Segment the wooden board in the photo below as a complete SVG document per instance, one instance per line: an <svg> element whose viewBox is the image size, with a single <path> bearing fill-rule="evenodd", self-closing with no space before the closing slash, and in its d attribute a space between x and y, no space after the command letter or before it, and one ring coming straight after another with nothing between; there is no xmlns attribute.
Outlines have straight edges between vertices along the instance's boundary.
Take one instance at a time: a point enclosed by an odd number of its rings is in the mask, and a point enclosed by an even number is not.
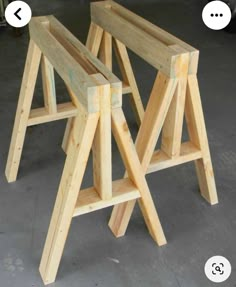
<svg viewBox="0 0 236 287"><path fill-rule="evenodd" d="M140 196L139 190L135 186L129 179L122 179L113 181L112 186L112 198L107 200L102 200L94 187L86 189L80 191L77 201L73 216L77 216L91 212L114 205L120 203L139 198Z"/></svg>
<svg viewBox="0 0 236 287"><path fill-rule="evenodd" d="M99 3L93 3L91 6L91 16L92 22L96 24L109 33L116 39L123 43L124 45L138 55L155 68L172 77L175 75L174 69L176 58L178 53L169 48L169 47L157 39L146 33L139 27L138 27L131 22L124 18L113 10L109 8L109 4L104 6L100 1Z"/></svg>
<svg viewBox="0 0 236 287"><path fill-rule="evenodd" d="M96 91L96 86L89 76L80 65L78 65L76 61L59 42L55 39L46 26L42 25L39 19L33 17L30 22L29 26L31 39L36 43L41 51L48 59L54 68L67 85L69 85L74 92L80 103L84 105L88 112L95 112L99 110L99 103L95 101L97 98L95 93Z"/></svg>
<svg viewBox="0 0 236 287"><path fill-rule="evenodd" d="M94 74L98 73L98 71L108 80L111 86L112 96L111 103L113 107L122 107L122 95L120 90L121 86L120 80L104 65L98 59L96 56L98 52L94 51L99 49L101 41L101 38L103 34L103 30L99 27L93 23L91 23L89 33L87 40L86 47L67 29L53 16L49 16L47 17L50 22L50 30L52 34L63 39L63 43L66 43L66 46L69 53L79 53L85 58L86 58L88 63L93 66L96 71Z"/></svg>
<svg viewBox="0 0 236 287"><path fill-rule="evenodd" d="M146 224L149 231L155 242L160 246L166 244L166 240L157 212L148 187L142 167L138 158L130 132L122 110L120 108L112 110L112 130L125 166L127 173L128 178L136 185L139 190L141 197L139 201L139 205L143 215ZM110 219L109 225L114 234L118 236L122 235L125 231L129 222L131 214L127 214L127 218L123 218L123 224L120 223L116 216ZM133 206L133 201L131 200L126 204ZM118 234L114 233L118 230ZM125 228L122 231L121 227Z"/></svg>
<svg viewBox="0 0 236 287"><path fill-rule="evenodd" d="M155 151L151 159L151 161L148 167L147 173L151 173L164 169L172 167L178 165L182 164L202 158L202 154L201 150L200 150L190 142L185 142L187 143L182 143L180 150L180 154L179 156L174 158L174 159L169 157L161 150L159 150Z"/></svg>
<svg viewBox="0 0 236 287"><path fill-rule="evenodd" d="M190 139L194 145L198 147L202 152L202 159L195 160L196 169L200 188L202 196L211 204L218 204L218 199L214 175L208 142L203 112L202 108L200 95L198 83L196 75L189 75L188 80L186 100L186 105L185 112Z"/></svg>
<svg viewBox="0 0 236 287"><path fill-rule="evenodd" d="M98 3L92 3L91 5L95 7L100 6L107 9L110 9L118 15L127 21L131 23L142 30L149 35L163 43L165 46L177 45L181 47L190 53L190 58L188 74L196 74L198 68L199 50L164 30L129 10L124 7L113 1L102 1Z"/></svg>
<svg viewBox="0 0 236 287"><path fill-rule="evenodd" d="M101 45L100 47L99 58L104 65L111 71L112 71L112 36L108 33L105 31L104 30Z"/></svg>
<svg viewBox="0 0 236 287"><path fill-rule="evenodd" d="M100 114L99 121L97 129L95 133L93 144L93 169L94 185L97 191L100 195L101 199L106 200L112 198L112 169L111 140L111 93L110 86L105 80L102 86L101 84L103 81L103 76L99 75L93 75L95 81L97 81L99 91L100 107Z"/></svg>
<svg viewBox="0 0 236 287"><path fill-rule="evenodd" d="M50 114L46 108L42 108L32 109L30 113L27 125L30 126L41 124L58 120L69 118L77 116L78 112L78 110L73 104L69 102L70 103L66 103L58 104L57 107L57 113L53 114Z"/></svg>
<svg viewBox="0 0 236 287"><path fill-rule="evenodd" d="M42 79L43 85L44 99L45 107L51 115L57 112L56 92L55 85L54 71L53 67L46 57L43 54L42 59L41 65L42 69Z"/></svg>
<svg viewBox="0 0 236 287"><path fill-rule="evenodd" d="M162 136L161 149L169 156L174 158L180 156L180 150L182 139L182 131L183 127L184 111L186 94L187 80L189 61L190 60L189 55L186 50L181 47L177 45L172 45L171 48L181 53L177 62L178 68L176 67L178 82L174 95L172 100L166 117L164 123L162 131Z"/></svg>
<svg viewBox="0 0 236 287"><path fill-rule="evenodd" d="M59 188L50 224L46 241L44 248L39 270L45 285L54 282L56 277L57 272L72 219L75 206L84 174L92 144L92 142L99 118L99 113L88 114L81 109L77 116L71 137L72 137L71 143L69 146L68 153L63 171Z"/></svg>
<svg viewBox="0 0 236 287"><path fill-rule="evenodd" d="M31 107L36 81L40 63L41 56L41 52L39 48L32 39L30 41L25 66L18 103L15 120L11 141L5 173L7 178L8 182L12 182L16 180L20 162L23 147L27 125Z"/></svg>
<svg viewBox="0 0 236 287"><path fill-rule="evenodd" d="M132 108L134 111L137 123L140 125L143 119L144 115L144 108L142 102L142 101L138 88L132 68L128 53L126 47L121 42L116 39L114 39L114 47L116 54L118 62L123 78L125 85L128 85L128 90L123 89L123 93L126 92L130 92L130 97Z"/></svg>

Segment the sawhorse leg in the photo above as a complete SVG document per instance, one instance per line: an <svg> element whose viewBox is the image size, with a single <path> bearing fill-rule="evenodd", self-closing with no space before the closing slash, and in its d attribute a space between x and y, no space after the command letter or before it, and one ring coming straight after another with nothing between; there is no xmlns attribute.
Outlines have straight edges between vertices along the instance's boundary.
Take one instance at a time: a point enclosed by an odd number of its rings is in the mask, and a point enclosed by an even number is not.
<svg viewBox="0 0 236 287"><path fill-rule="evenodd" d="M31 39L29 46L25 67L21 88L17 110L16 115L12 137L7 162L6 171L5 171L8 182L13 182L16 180L20 162L24 141L28 122L34 91L41 58L41 52L34 42Z"/></svg>
<svg viewBox="0 0 236 287"><path fill-rule="evenodd" d="M141 197L138 201L146 224L149 231L155 242L157 242L159 246L166 244L166 239L158 216L146 181L143 171L130 134L129 129L122 110L120 108L112 110L112 130L127 170L127 174L129 177L139 189ZM132 200L123 204L126 206L128 205L128 210L132 213L134 205L134 200ZM116 222L113 222L111 218L109 225L112 229L115 234L117 233L116 226Z"/></svg>
<svg viewBox="0 0 236 287"><path fill-rule="evenodd" d="M160 134L162 126L173 96L177 83L177 79L169 79L162 74L158 74L157 78L154 85L146 111L136 142L136 148L144 173L145 173L147 169L154 151L158 136ZM119 237L124 235L126 231L135 204L135 200L129 202L117 205L114 207L109 224L110 227L115 236Z"/></svg>
<svg viewBox="0 0 236 287"><path fill-rule="evenodd" d="M185 114L187 122L188 130L191 142L199 148L202 152L202 158L195 161L195 163L201 195L211 204L213 205L218 203L218 198L216 188L214 175L210 153L207 136L203 112L200 95L199 89L198 82L196 75L188 75L188 81L186 99Z"/></svg>
<svg viewBox="0 0 236 287"><path fill-rule="evenodd" d="M86 166L95 132L98 123L99 113L91 114L87 114L80 110L71 133L71 143L69 146L68 153L60 184L58 193L48 233L41 261L40 266L40 272L45 284L53 283L55 280L58 268L71 222L73 214Z"/></svg>

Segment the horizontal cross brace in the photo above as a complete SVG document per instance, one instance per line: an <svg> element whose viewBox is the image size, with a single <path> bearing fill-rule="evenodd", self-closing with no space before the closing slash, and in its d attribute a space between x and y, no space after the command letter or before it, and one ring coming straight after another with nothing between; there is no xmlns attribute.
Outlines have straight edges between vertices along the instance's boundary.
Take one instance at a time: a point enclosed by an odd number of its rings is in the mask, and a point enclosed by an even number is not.
<svg viewBox="0 0 236 287"><path fill-rule="evenodd" d="M108 200L102 200L94 187L86 189L80 191L74 212L74 217L104 208L118 204L124 202L135 199L140 198L140 194L137 188L130 180L129 178L113 181L112 186L112 198Z"/></svg>
<svg viewBox="0 0 236 287"><path fill-rule="evenodd" d="M122 93L123 95L126 94L132 93L132 90L130 86L124 83L123 82Z"/></svg>
<svg viewBox="0 0 236 287"><path fill-rule="evenodd" d="M166 155L163 151L159 150L155 151L152 158L149 166L147 172L147 174L174 166L192 161L202 158L202 151L197 148L190 142L186 142L181 145L180 155L177 157L171 158Z"/></svg>
<svg viewBox="0 0 236 287"><path fill-rule="evenodd" d="M57 112L52 114L50 114L46 108L39 108L31 110L29 119L27 125L30 126L36 125L53 121L69 118L74 117L78 114L78 109L71 103L64 103L62 104L58 104L57 107Z"/></svg>

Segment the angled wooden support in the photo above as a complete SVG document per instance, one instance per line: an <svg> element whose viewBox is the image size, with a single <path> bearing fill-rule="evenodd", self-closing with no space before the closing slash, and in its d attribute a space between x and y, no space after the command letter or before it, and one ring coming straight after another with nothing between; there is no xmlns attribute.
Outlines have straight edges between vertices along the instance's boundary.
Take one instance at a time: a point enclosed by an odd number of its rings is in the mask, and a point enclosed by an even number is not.
<svg viewBox="0 0 236 287"><path fill-rule="evenodd" d="M107 68L112 71L112 36L108 33L105 31L104 30L99 53L99 59L100 59L102 63L104 63Z"/></svg>
<svg viewBox="0 0 236 287"><path fill-rule="evenodd" d="M42 58L42 77L43 85L44 97L45 107L47 110L49 114L53 114L57 113L56 91L55 86L54 71L53 67L46 57L46 56L43 55Z"/></svg>
<svg viewBox="0 0 236 287"><path fill-rule="evenodd" d="M131 89L132 80L128 80L128 70L132 69L128 61L126 47L159 71L146 109L144 114L136 141L136 149L144 172L149 173L191 161L195 161L199 184L202 196L211 204L216 204L218 201L213 171L209 149L197 78L199 51L186 43L121 6L113 1L102 1L91 4L91 27L96 27L112 35L115 48L126 83L130 85L127 89ZM109 224L116 236L124 235L136 201L115 205ZM186 119L189 135L189 141L182 144L182 134L184 115ZM160 150L155 150L160 134L162 135ZM139 101L133 102L137 111L139 107ZM92 41L89 33L89 42Z"/></svg>
<svg viewBox="0 0 236 287"><path fill-rule="evenodd" d="M166 153L170 158L178 157L180 154L181 145L182 137L182 131L184 116L184 110L186 94L187 80L189 61L189 54L186 50L181 47L177 45L172 45L171 48L180 53L177 65L179 66L179 71L176 77L178 79L178 83L167 115L163 126L162 133L162 140L161 147L162 151Z"/></svg>
<svg viewBox="0 0 236 287"><path fill-rule="evenodd" d="M103 29L101 28L97 25L93 23L91 23L89 30L88 39L87 37L86 47L90 50L93 55L97 56L99 52L100 46L102 41L103 33Z"/></svg>
<svg viewBox="0 0 236 287"><path fill-rule="evenodd" d="M149 232L158 245L166 244L165 236L148 187L142 167L133 142L122 108L122 82L67 30L52 16L32 18L29 26L31 38L23 80L7 167L7 175L9 180L15 180L17 173L26 130L27 126L65 118L69 118L63 144L67 155L52 216L40 265L40 273L45 284L53 283L55 280L72 219L74 217L121 203L134 203L134 200L139 199L139 204ZM126 178L112 181L111 139L112 131L128 174ZM41 56L42 60L43 85L45 106L35 110L31 110L34 89ZM56 104L56 99L54 75L54 70L58 73L65 83L71 99L70 103ZM93 153L93 186L82 190L80 190L91 149ZM103 42L103 60L108 67L111 63L111 58L106 56L111 47L111 37L105 34L100 38L99 29L92 32Z"/></svg>
<svg viewBox="0 0 236 287"><path fill-rule="evenodd" d="M199 183L200 189L202 195L209 203L214 204L218 203L218 200L215 182L213 169L211 159L208 142L207 135L204 118L199 89L198 82L196 75L193 74L188 76L187 95L186 100L185 113L187 124L190 140L202 153L202 157L196 160L195 159L195 164Z"/></svg>
<svg viewBox="0 0 236 287"><path fill-rule="evenodd" d="M134 149L134 147L130 132L122 110L120 109L116 109L112 111L112 129L126 168L128 178L137 186L140 191L141 196L139 202L140 207L146 223L148 229L155 242L157 242L159 246L166 244L166 240L157 214L155 208L154 204L151 197L145 177L136 152ZM110 227L113 225L110 221ZM113 233L116 234L116 232Z"/></svg>
<svg viewBox="0 0 236 287"><path fill-rule="evenodd" d="M157 140L157 136L159 135L171 102L177 85L177 80L168 78L162 74L158 74L154 84L144 117L143 121L141 125L136 143L137 154L138 154L142 167L142 168L145 173L152 157L156 144ZM114 234L118 237L123 236L125 233L136 201L131 201L126 203L115 206L113 210L109 225Z"/></svg>
<svg viewBox="0 0 236 287"><path fill-rule="evenodd" d="M123 87L124 85L123 94L129 93L130 97L131 105L133 109L138 125L140 126L144 116L144 109L138 87L135 78L132 68L128 53L126 48L125 45L116 39L114 39L114 48L119 66L120 68L123 79Z"/></svg>
<svg viewBox="0 0 236 287"><path fill-rule="evenodd" d="M72 141L69 149L68 154L63 172L53 213L40 265L40 273L45 284L51 283L55 281L56 275L59 265L67 236L73 215L73 213L86 166L93 138L97 125L99 114L96 113L89 115L85 112L80 111L77 117L72 131L74 141Z"/></svg>
<svg viewBox="0 0 236 287"><path fill-rule="evenodd" d="M28 123L35 85L41 57L41 52L40 50L33 40L31 40L29 46L21 88L19 99L12 136L8 157L6 168L6 171L5 171L8 182L12 182L16 180L17 175L21 156L22 152L23 146L26 130Z"/></svg>

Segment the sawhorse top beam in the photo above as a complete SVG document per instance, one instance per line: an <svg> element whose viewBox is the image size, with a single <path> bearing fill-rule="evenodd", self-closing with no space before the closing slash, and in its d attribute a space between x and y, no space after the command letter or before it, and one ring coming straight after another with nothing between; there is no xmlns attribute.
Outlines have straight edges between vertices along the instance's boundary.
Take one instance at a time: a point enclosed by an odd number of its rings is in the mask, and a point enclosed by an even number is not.
<svg viewBox="0 0 236 287"><path fill-rule="evenodd" d="M40 49L43 55L46 56L54 68L67 85L71 87L71 89L76 96L80 104L82 104L88 112L95 112L99 110L99 104L96 99L96 83L91 77L92 74L100 73L109 80L112 88L112 106L121 107L122 103L122 95L118 92L119 90L120 80L113 74L95 57L87 50L79 40L74 37L54 16L49 16L45 17L33 17L29 26L31 39L35 42Z"/></svg>
<svg viewBox="0 0 236 287"><path fill-rule="evenodd" d="M178 68L179 63L182 52L177 51L174 47L179 46L183 52L190 52L189 74L196 74L198 65L199 51L185 42L170 34L146 20L118 4L112 1L104 1L100 2L91 3L91 18L92 22L99 26L125 45L128 48L154 67L171 78L178 76L179 69Z"/></svg>

